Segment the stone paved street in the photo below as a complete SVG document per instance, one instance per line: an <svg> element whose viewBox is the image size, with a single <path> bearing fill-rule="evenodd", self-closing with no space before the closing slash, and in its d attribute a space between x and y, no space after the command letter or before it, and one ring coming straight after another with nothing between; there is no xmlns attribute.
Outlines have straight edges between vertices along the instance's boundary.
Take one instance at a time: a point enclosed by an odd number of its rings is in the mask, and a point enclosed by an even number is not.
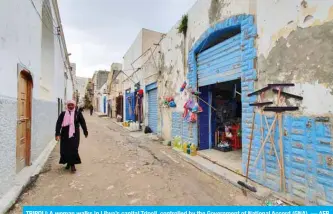
<svg viewBox="0 0 333 214"><path fill-rule="evenodd" d="M129 132L114 123L109 119L90 116L85 112L89 133L89 138L81 138L80 153L83 164L79 165L77 173L73 174L65 170L63 166L59 165L59 145L55 148L44 170L37 180L22 196L10 213L21 213L21 205L259 205L260 201L250 196L244 196L241 190L226 182L219 181L211 177L189 164L182 161L174 151L162 145L156 141L149 140L147 136L135 137Z"/></svg>

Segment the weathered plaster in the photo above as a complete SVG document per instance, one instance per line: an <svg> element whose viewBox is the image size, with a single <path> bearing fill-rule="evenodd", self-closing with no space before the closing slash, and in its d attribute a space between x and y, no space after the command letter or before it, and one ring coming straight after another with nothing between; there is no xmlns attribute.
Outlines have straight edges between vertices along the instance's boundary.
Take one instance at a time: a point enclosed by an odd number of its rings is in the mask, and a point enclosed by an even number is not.
<svg viewBox="0 0 333 214"><path fill-rule="evenodd" d="M13 180L14 175L15 177L16 159L16 131L17 109L17 102L16 98L12 98L6 97L0 95L0 155L0 175L1 173L0 180L0 197L11 187Z"/></svg>
<svg viewBox="0 0 333 214"><path fill-rule="evenodd" d="M285 83L287 82L299 84L298 88L303 88L303 91L291 89L292 93L300 92L307 99L311 98L314 102L301 102L302 113L315 114L321 114L331 112L333 105L333 88L332 84L333 80L333 64L332 60L333 56L333 22L327 22L322 25L305 28L300 28L290 33L287 38L281 38L277 41L275 46L270 52L267 58L260 56L258 61L259 71L259 80L256 88L262 88L266 83ZM323 104L321 108L317 108Z"/></svg>
<svg viewBox="0 0 333 214"><path fill-rule="evenodd" d="M219 20L220 16L221 18L221 13L223 9L224 9L230 5L230 1L228 0L211 0L211 2L209 10L209 23L212 24Z"/></svg>
<svg viewBox="0 0 333 214"><path fill-rule="evenodd" d="M16 132L17 110L17 102L16 98L2 97L1 95L0 100L0 140L0 174L3 176L0 176L0 197L13 185L15 174L16 176ZM40 100L33 100L32 105L32 123L31 130L32 128L31 149L31 159L33 163L38 157L47 145L54 137L54 133L57 116L57 103Z"/></svg>
<svg viewBox="0 0 333 214"><path fill-rule="evenodd" d="M320 25L333 20L333 7L331 1L306 0L306 7L302 6L302 1L297 1L281 0L277 1L271 0L257 0L257 18L256 20L259 31L258 46L258 54L267 57L269 53L275 45L278 40L283 37L285 38L289 36L289 34L298 28L305 28L313 26ZM269 8L274 8L274 10L267 9ZM282 12L284 16L280 16Z"/></svg>

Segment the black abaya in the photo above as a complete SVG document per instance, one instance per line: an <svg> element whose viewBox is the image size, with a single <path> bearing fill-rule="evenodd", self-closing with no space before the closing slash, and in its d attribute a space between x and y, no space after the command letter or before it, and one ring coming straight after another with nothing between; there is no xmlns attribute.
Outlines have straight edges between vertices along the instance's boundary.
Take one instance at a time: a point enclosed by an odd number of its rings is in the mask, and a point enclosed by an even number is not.
<svg viewBox="0 0 333 214"><path fill-rule="evenodd" d="M63 119L66 112L62 112L59 116L56 125L56 136L60 136L60 155L61 155L59 163L62 164L67 164L72 165L81 163L81 160L78 151L80 139L80 124L86 137L88 135L88 133L84 117L80 111L75 111L75 132L73 137L69 138L69 126L63 127L62 126Z"/></svg>

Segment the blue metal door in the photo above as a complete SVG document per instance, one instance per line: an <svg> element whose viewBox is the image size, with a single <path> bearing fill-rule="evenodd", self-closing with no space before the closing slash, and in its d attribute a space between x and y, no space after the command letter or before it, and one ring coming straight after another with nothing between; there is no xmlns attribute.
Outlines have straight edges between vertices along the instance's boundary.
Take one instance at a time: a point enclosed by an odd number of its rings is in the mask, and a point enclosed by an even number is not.
<svg viewBox="0 0 333 214"><path fill-rule="evenodd" d="M204 86L206 87L200 87L199 90L201 93L199 101L199 105L202 107L203 111L203 112L199 114L198 118L199 130L199 148L200 150L209 149L210 145L209 146L210 128L210 112L209 108L211 108L205 103L209 103L209 86ZM201 101L204 100L205 102Z"/></svg>
<svg viewBox="0 0 333 214"><path fill-rule="evenodd" d="M148 125L151 129L153 133L157 133L158 121L158 105L157 92L157 88L148 91Z"/></svg>
<svg viewBox="0 0 333 214"><path fill-rule="evenodd" d="M215 84L219 82L224 82L236 79L241 77L241 35L237 33L237 35L226 40L198 54L197 58L198 70L198 83L199 87L209 85Z"/></svg>
<svg viewBox="0 0 333 214"><path fill-rule="evenodd" d="M128 122L129 120L134 121L135 119L135 111L134 113L135 107L135 103L134 94L133 92L131 93L126 93L125 101L126 107L126 118L125 118Z"/></svg>

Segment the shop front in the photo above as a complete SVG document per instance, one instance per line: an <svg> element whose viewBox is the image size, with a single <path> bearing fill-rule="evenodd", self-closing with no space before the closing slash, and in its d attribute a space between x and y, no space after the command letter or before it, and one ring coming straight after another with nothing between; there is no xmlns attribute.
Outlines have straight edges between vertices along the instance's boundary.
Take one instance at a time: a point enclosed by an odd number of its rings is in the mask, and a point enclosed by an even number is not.
<svg viewBox="0 0 333 214"><path fill-rule="evenodd" d="M199 116L198 120L199 132L199 149L203 150L210 149L214 150L200 152L202 154L221 162L229 166L235 170L241 171L242 156L241 129L241 48L241 41L240 28L236 27L228 31L221 42L208 48L197 55L198 77L198 86L201 93L199 101L199 105L203 108L203 112Z"/></svg>
<svg viewBox="0 0 333 214"><path fill-rule="evenodd" d="M134 90L132 93L130 88L125 91L125 105L126 109L125 113L126 113L125 121L129 123L135 123L135 128L132 129L135 130L140 130L141 128L141 124L143 120L143 91L140 87L140 83L136 83L134 86Z"/></svg>
<svg viewBox="0 0 333 214"><path fill-rule="evenodd" d="M247 97L247 88L243 87L254 80L245 76L252 77L255 72L254 67L255 50L251 33L248 29L254 26L250 23L246 24L249 16L235 16L207 30L199 40L195 44L189 54L189 60L190 70L188 74L189 87L198 91L198 103L202 110L198 117L197 125L198 143L199 154L233 171L244 174L243 165L246 156L243 155L242 148L245 147L242 143L242 124L245 118L243 110L248 102L244 97Z"/></svg>

